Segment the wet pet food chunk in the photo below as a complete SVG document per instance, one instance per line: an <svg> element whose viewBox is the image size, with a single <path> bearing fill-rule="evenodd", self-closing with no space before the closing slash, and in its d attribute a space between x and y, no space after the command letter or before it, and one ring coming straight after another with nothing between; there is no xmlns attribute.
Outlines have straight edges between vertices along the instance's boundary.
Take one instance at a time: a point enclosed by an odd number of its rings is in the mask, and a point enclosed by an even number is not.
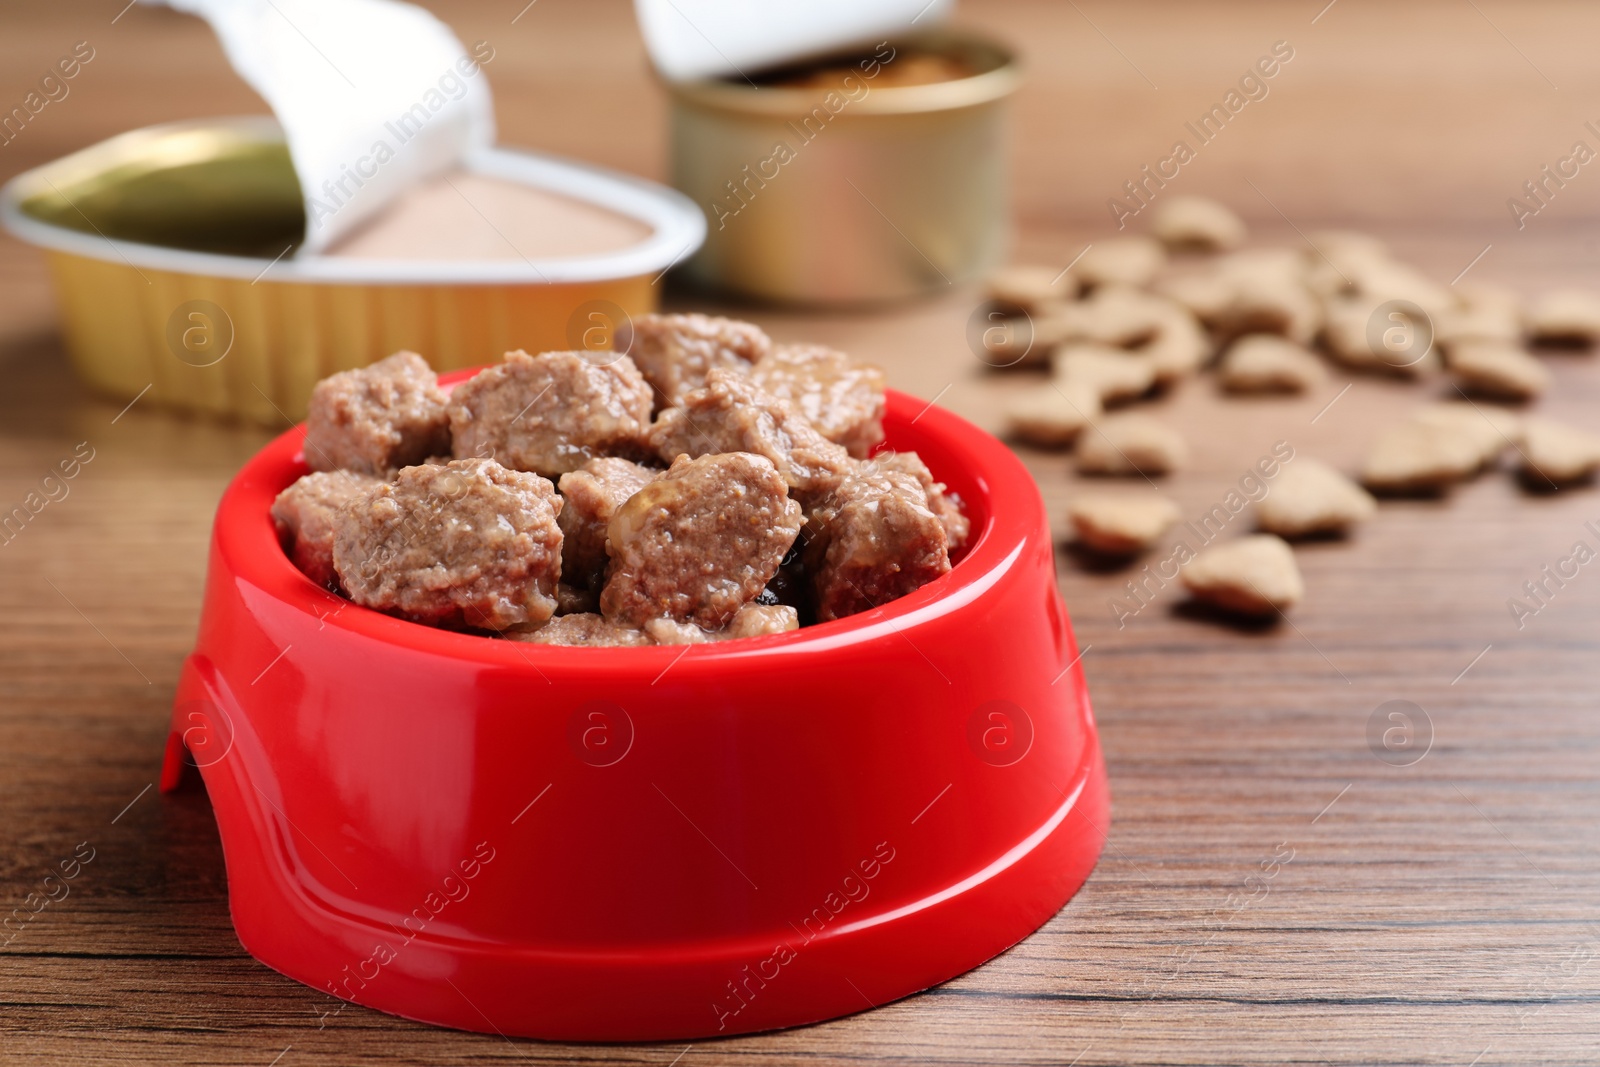
<svg viewBox="0 0 1600 1067"><path fill-rule="evenodd" d="M1268 494L1257 506L1258 524L1262 530L1288 538L1345 531L1350 527L1371 517L1376 512L1376 503L1370 494L1335 469L1310 458L1301 458L1284 468Z"/></svg>
<svg viewBox="0 0 1600 1067"><path fill-rule="evenodd" d="M1139 414L1110 415L1095 424L1081 435L1077 450L1077 467L1080 473L1124 476L1166 474L1182 466L1187 458L1187 446L1178 432L1149 416Z"/></svg>
<svg viewBox="0 0 1600 1067"><path fill-rule="evenodd" d="M562 574L565 582L596 590L603 586L609 559L606 548L608 526L617 508L660 472L620 458L609 457L590 460L582 469L561 475L558 486L565 503L558 520L564 533Z"/></svg>
<svg viewBox="0 0 1600 1067"><path fill-rule="evenodd" d="M946 529L929 507L926 494L916 477L902 472L863 465L839 482L811 519L816 535L807 552L820 560L813 569L818 619L822 621L841 618L874 608L911 592L950 570Z"/></svg>
<svg viewBox="0 0 1600 1067"><path fill-rule="evenodd" d="M664 645L710 643L786 632L799 628L798 612L794 607L781 604L747 604L736 613L726 626L719 630L707 631L693 623L669 619L654 619L645 623L645 631L656 643Z"/></svg>
<svg viewBox="0 0 1600 1067"><path fill-rule="evenodd" d="M752 381L764 391L795 406L821 435L846 448L855 458L865 458L884 437L882 422L885 406L885 378L881 369L856 362L843 352L817 345L780 345L754 366L751 375Z"/></svg>
<svg viewBox="0 0 1600 1067"><path fill-rule="evenodd" d="M1167 497L1152 493L1134 494L1086 494L1075 499L1069 507L1068 516L1079 543L1095 551L1109 555L1131 555L1151 547L1181 518L1177 504Z"/></svg>
<svg viewBox="0 0 1600 1067"><path fill-rule="evenodd" d="M1326 379L1327 375L1322 362L1310 351L1282 337L1265 334L1252 334L1241 337L1232 344L1223 358L1219 370L1220 381L1226 390L1237 393L1302 393L1318 388Z"/></svg>
<svg viewBox="0 0 1600 1067"><path fill-rule="evenodd" d="M280 536L289 543L291 559L300 570L313 581L327 588L337 588L338 581L333 566L333 544L338 510L355 497L379 483L374 477L341 470L311 473L301 478L278 495L271 508L271 514Z"/></svg>
<svg viewBox="0 0 1600 1067"><path fill-rule="evenodd" d="M619 349L627 352L656 393L655 409L679 404L688 393L705 385L708 373L718 368L741 374L772 351L772 342L761 329L747 322L698 314L650 314L637 317L618 337Z"/></svg>
<svg viewBox="0 0 1600 1067"><path fill-rule="evenodd" d="M1522 474L1527 484L1537 487L1554 483L1557 487L1589 479L1600 466L1600 437L1549 419L1529 418L1526 424L1522 447Z"/></svg>
<svg viewBox="0 0 1600 1067"><path fill-rule="evenodd" d="M1243 243L1246 236L1246 225L1233 211L1215 200L1194 195L1177 195L1159 202L1152 222L1152 233L1171 249L1214 252L1232 249Z"/></svg>
<svg viewBox="0 0 1600 1067"><path fill-rule="evenodd" d="M878 469L900 471L916 478L927 496L930 510L938 517L946 532L949 551L954 551L964 546L969 538L971 523L962 510L962 501L958 495L949 491L945 484L937 481L916 452L887 452L873 458L871 464Z"/></svg>
<svg viewBox="0 0 1600 1067"><path fill-rule="evenodd" d="M743 451L676 459L671 468L644 486L614 512L607 531L612 570L601 596L601 610L612 621L641 626L655 617L691 621L706 629L721 629L743 605L755 599L771 580L802 527L801 506L788 497L786 484L770 460Z"/></svg>
<svg viewBox="0 0 1600 1067"><path fill-rule="evenodd" d="M747 452L768 458L795 496L802 500L825 489L854 463L846 449L824 438L794 406L764 391L745 375L715 369L707 375L705 387L687 394L680 405L663 411L650 430L647 443L657 456L669 462L681 454L694 457L718 453Z"/></svg>
<svg viewBox="0 0 1600 1067"><path fill-rule="evenodd" d="M512 639L529 643L563 646L586 647L616 647L649 645L654 643L651 637L639 629L614 623L597 614L577 613L557 617L536 631L507 634Z"/></svg>
<svg viewBox="0 0 1600 1067"><path fill-rule="evenodd" d="M1249 616L1271 616L1291 608L1304 597L1304 585L1291 549L1281 538L1270 534L1255 534L1204 549L1182 568L1183 584L1196 599L1225 610Z"/></svg>
<svg viewBox="0 0 1600 1067"><path fill-rule="evenodd" d="M651 417L650 389L629 358L605 352L546 352L534 357L520 350L508 353L504 363L487 369L455 389L449 408L456 457L492 458L507 467L554 477L578 469L594 457L638 451Z"/></svg>
<svg viewBox="0 0 1600 1067"><path fill-rule="evenodd" d="M421 356L404 350L367 367L338 373L316 384L309 402L304 449L307 464L314 470L341 469L384 477L400 468L451 452L451 439L446 397L437 384L436 375Z"/></svg>
<svg viewBox="0 0 1600 1067"><path fill-rule="evenodd" d="M561 566L562 535L556 518L563 504L549 481L536 474L510 470L491 459L468 459L404 468L393 482L376 485L355 498L339 512L333 551L334 568L355 603L424 623L500 630L537 627L554 614Z"/></svg>

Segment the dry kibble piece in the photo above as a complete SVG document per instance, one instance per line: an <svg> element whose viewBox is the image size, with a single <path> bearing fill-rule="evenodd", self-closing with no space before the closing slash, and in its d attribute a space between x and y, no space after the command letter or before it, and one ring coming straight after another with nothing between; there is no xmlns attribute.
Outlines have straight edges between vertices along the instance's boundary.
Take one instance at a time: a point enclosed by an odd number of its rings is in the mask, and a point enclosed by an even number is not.
<svg viewBox="0 0 1600 1067"><path fill-rule="evenodd" d="M1457 426L1410 422L1392 427L1381 434L1371 447L1362 468L1361 481L1370 489L1390 493L1436 492L1470 476L1481 467L1483 460L1483 442L1472 433Z"/></svg>
<svg viewBox="0 0 1600 1067"><path fill-rule="evenodd" d="M579 647L617 647L650 645L654 643L649 635L639 629L611 622L600 615L592 613L577 613L558 616L537 631L507 634L513 639L529 643Z"/></svg>
<svg viewBox="0 0 1600 1067"><path fill-rule="evenodd" d="M635 317L617 336L618 349L627 353L656 394L656 409L678 404L686 394L705 385L708 374L715 368L742 374L771 351L773 343L759 327L743 321L697 314L648 314Z"/></svg>
<svg viewBox="0 0 1600 1067"><path fill-rule="evenodd" d="M1200 196L1178 195L1159 203L1152 221L1152 232L1170 249L1214 252L1232 249L1242 244L1246 236L1246 225L1233 211L1217 201Z"/></svg>
<svg viewBox="0 0 1600 1067"><path fill-rule="evenodd" d="M563 532L563 583L596 591L603 586L609 561L606 545L608 527L615 510L660 472L620 458L605 457L591 460L582 469L561 475L558 485L565 503L558 519Z"/></svg>
<svg viewBox="0 0 1600 1067"><path fill-rule="evenodd" d="M488 368L457 387L450 398L449 413L456 458L491 457L508 468L536 472L553 478L578 469L597 455L640 452L650 420L651 400L650 388L628 356L587 352L547 352L534 356L520 350L507 353L502 364Z"/></svg>
<svg viewBox="0 0 1600 1067"><path fill-rule="evenodd" d="M1354 369L1395 374L1410 378L1422 378L1436 373L1442 365L1432 341L1431 323L1418 321L1400 308L1384 308L1384 301L1364 296L1351 296L1330 300L1325 309L1324 339L1330 352L1342 363Z"/></svg>
<svg viewBox="0 0 1600 1067"><path fill-rule="evenodd" d="M337 588L338 580L333 565L333 544L339 510L352 499L381 482L371 476L340 470L313 473L303 476L279 494L272 505L271 514L280 537L289 540L291 560L307 577L326 588Z"/></svg>
<svg viewBox="0 0 1600 1067"><path fill-rule="evenodd" d="M1323 364L1312 352L1280 336L1265 334L1252 334L1240 338L1231 345L1220 363L1219 376L1223 388L1235 393L1299 393L1314 390L1324 382L1327 375Z"/></svg>
<svg viewBox="0 0 1600 1067"><path fill-rule="evenodd" d="M1040 448L1067 448L1092 421L1100 417L1102 409L1098 390L1086 383L1076 382L1051 382L1033 388L1012 401L1006 412L1007 433L1012 437Z"/></svg>
<svg viewBox="0 0 1600 1067"><path fill-rule="evenodd" d="M726 626L719 630L708 631L691 622L663 618L646 621L644 628L648 636L657 644L666 645L711 643L788 632L799 628L798 612L793 606L779 604L747 604L736 613Z"/></svg>
<svg viewBox="0 0 1600 1067"><path fill-rule="evenodd" d="M1078 277L1089 286L1122 285L1143 288L1152 282L1166 261L1166 252L1161 243L1151 238L1139 236L1129 236L1098 241L1080 256L1075 268Z"/></svg>
<svg viewBox="0 0 1600 1067"><path fill-rule="evenodd" d="M1063 334L1056 341L1084 340L1120 347L1142 344L1152 340L1169 321L1174 307L1170 301L1145 291L1117 284L1108 284L1099 288L1086 300L1060 308L1050 324Z"/></svg>
<svg viewBox="0 0 1600 1067"><path fill-rule="evenodd" d="M1500 341L1473 340L1459 343L1450 348L1448 366L1462 388L1469 392L1504 400L1519 402L1539 397L1550 385L1550 374L1543 364L1516 345Z"/></svg>
<svg viewBox="0 0 1600 1067"><path fill-rule="evenodd" d="M1593 345L1600 340L1600 297L1586 291L1574 290L1560 290L1545 295L1534 303L1528 315L1528 328L1535 340L1547 343Z"/></svg>
<svg viewBox="0 0 1600 1067"><path fill-rule="evenodd" d="M768 458L740 451L691 458L681 455L666 472L650 481L616 510L608 527L608 549L613 563L600 600L603 615L615 622L641 626L653 617L693 621L706 629L720 629L743 605L755 599L773 577L802 526L801 505L789 498L784 481Z"/></svg>
<svg viewBox="0 0 1600 1067"><path fill-rule="evenodd" d="M1187 447L1182 437L1174 430L1153 418L1142 414L1110 415L1095 423L1081 435L1077 450L1077 468L1080 473L1112 475L1162 475L1181 467L1187 458Z"/></svg>
<svg viewBox="0 0 1600 1067"><path fill-rule="evenodd" d="M550 482L537 474L508 469L491 459L469 459L402 468L393 482L378 483L353 499L338 512L332 560L342 585L355 603L423 623L502 630L538 627L554 614L561 567L562 534L557 519L563 503Z"/></svg>
<svg viewBox="0 0 1600 1067"><path fill-rule="evenodd" d="M1271 616L1290 609L1304 597L1304 585L1290 546L1283 539L1271 534L1256 534L1207 548L1192 559L1182 569L1183 584L1195 598L1219 608L1250 616Z"/></svg>
<svg viewBox="0 0 1600 1067"><path fill-rule="evenodd" d="M1467 402L1443 402L1419 409L1410 416L1410 422L1445 428L1469 437L1480 451L1480 467L1494 462L1505 449L1521 438L1523 422L1517 414L1490 406L1483 406Z"/></svg>
<svg viewBox="0 0 1600 1067"><path fill-rule="evenodd" d="M337 373L317 383L309 401L304 448L307 464L314 470L341 469L382 476L437 455L449 454L451 447L450 425L446 410L448 401L428 363L414 352L402 351L364 368Z"/></svg>
<svg viewBox="0 0 1600 1067"><path fill-rule="evenodd" d="M1543 418L1528 418L1525 424L1522 447L1522 475L1530 485L1554 483L1557 487L1589 479L1600 466L1600 437L1555 421Z"/></svg>
<svg viewBox="0 0 1600 1067"><path fill-rule="evenodd" d="M1203 366L1211 351L1211 344L1204 331L1193 315L1185 309L1175 305L1163 313L1155 336L1136 350L1137 354L1150 362L1158 385L1168 385L1197 371Z"/></svg>
<svg viewBox="0 0 1600 1067"><path fill-rule="evenodd" d="M1434 316L1435 341L1446 348L1459 342L1477 339L1516 342L1522 337L1524 316L1520 299L1513 292L1500 287L1465 283L1461 286L1456 306Z"/></svg>
<svg viewBox="0 0 1600 1067"><path fill-rule="evenodd" d="M1064 386L1075 383L1094 393L1103 405L1138 397L1149 391L1155 382L1155 368L1150 360L1126 351L1096 344L1074 343L1059 348L1052 362L1053 377Z"/></svg>
<svg viewBox="0 0 1600 1067"><path fill-rule="evenodd" d="M1264 531L1289 538L1344 531L1375 514L1376 502L1368 492L1333 468L1314 459L1298 457L1293 464L1285 466L1268 494L1257 506L1258 525Z"/></svg>
<svg viewBox="0 0 1600 1067"><path fill-rule="evenodd" d="M751 369L752 382L770 394L794 404L823 436L844 447L856 458L865 458L884 437L882 422L885 406L885 376L879 368L857 362L841 351L817 345L780 345Z"/></svg>
<svg viewBox="0 0 1600 1067"><path fill-rule="evenodd" d="M1151 548L1181 517L1177 504L1165 496L1145 494L1086 494L1073 500L1067 511L1078 542L1098 552L1115 555L1129 555Z"/></svg>
<svg viewBox="0 0 1600 1067"><path fill-rule="evenodd" d="M1037 265L1015 265L1000 269L988 280L987 293L992 302L1009 311L1035 315L1052 305L1072 300L1077 294L1077 279L1069 272L1056 267Z"/></svg>

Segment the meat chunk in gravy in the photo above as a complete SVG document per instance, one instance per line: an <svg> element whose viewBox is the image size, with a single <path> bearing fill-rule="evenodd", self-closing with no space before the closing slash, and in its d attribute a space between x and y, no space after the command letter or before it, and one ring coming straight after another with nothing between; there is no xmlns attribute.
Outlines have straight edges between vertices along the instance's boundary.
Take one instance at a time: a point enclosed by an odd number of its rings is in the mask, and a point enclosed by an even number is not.
<svg viewBox="0 0 1600 1067"><path fill-rule="evenodd" d="M817 345L780 345L755 365L750 375L754 383L769 394L792 403L825 438L845 447L855 458L865 458L884 437L882 422L885 406L885 376L878 368L858 363L841 351Z"/></svg>
<svg viewBox="0 0 1600 1067"><path fill-rule="evenodd" d="M582 469L561 475L558 486L565 502L559 520L564 535L563 552L563 574L565 582L598 590L603 586L609 562L606 544L608 526L617 508L660 472L620 458L591 459Z"/></svg>
<svg viewBox="0 0 1600 1067"><path fill-rule="evenodd" d="M451 440L446 398L427 362L414 352L401 351L367 367L338 373L316 384L309 402L304 449L307 464L314 470L342 470L381 476L432 457L450 454Z"/></svg>
<svg viewBox="0 0 1600 1067"><path fill-rule="evenodd" d="M654 643L651 637L640 629L611 622L600 615L591 613L577 613L555 618L537 631L508 634L515 640L546 645L586 647L616 647L649 645Z"/></svg>
<svg viewBox="0 0 1600 1067"><path fill-rule="evenodd" d="M312 473L302 477L278 495L271 508L271 514L280 537L289 544L291 558L297 567L313 581L329 589L338 588L338 579L333 566L333 544L338 511L349 501L380 482L371 476L340 470Z"/></svg>
<svg viewBox="0 0 1600 1067"><path fill-rule="evenodd" d="M751 323L699 314L650 314L637 317L618 339L620 349L627 352L657 394L656 408L678 405L689 392L703 387L710 372L718 368L742 374L771 351L772 343L765 333Z"/></svg>
<svg viewBox="0 0 1600 1067"><path fill-rule="evenodd" d="M651 402L649 387L628 357L605 352L548 352L535 356L519 351L509 353L502 364L487 369L456 388L448 408L456 458L493 458L505 467L556 477L579 468L597 456L637 452L650 422Z"/></svg>
<svg viewBox="0 0 1600 1067"><path fill-rule="evenodd" d="M887 452L873 458L870 462L877 469L898 471L915 477L927 496L929 508L939 519L945 530L950 552L965 546L970 534L970 521L962 511L960 497L949 491L944 483L938 482L916 452Z"/></svg>
<svg viewBox="0 0 1600 1067"><path fill-rule="evenodd" d="M424 623L502 630L537 627L554 613L561 566L562 534L556 518L563 504L549 481L536 474L507 469L491 459L468 459L404 468L392 483L380 483L361 493L338 512L332 561L343 586L356 603Z"/></svg>
<svg viewBox="0 0 1600 1067"><path fill-rule="evenodd" d="M655 643L665 645L710 643L786 632L799 628L799 618L796 608L785 605L748 604L741 608L722 630L708 631L693 623L669 619L654 619L645 623L644 629Z"/></svg>
<svg viewBox="0 0 1600 1067"><path fill-rule="evenodd" d="M649 447L661 458L670 462L680 455L695 457L709 454L743 452L763 456L771 462L794 495L803 502L824 491L854 464L846 450L822 436L792 405L760 389L746 376L715 369L707 376L706 386L687 395L680 406L663 410L648 434Z"/></svg>
<svg viewBox="0 0 1600 1067"><path fill-rule="evenodd" d="M950 570L946 527L928 506L928 497L915 477L902 471L864 464L840 481L811 517L811 541L806 551L811 560L818 621L841 618L873 608L910 593Z"/></svg>
<svg viewBox="0 0 1600 1067"><path fill-rule="evenodd" d="M801 506L789 498L784 481L769 459L740 451L693 458L681 455L670 469L644 486L614 512L607 533L612 570L600 598L603 615L616 622L639 626L659 617L692 622L707 630L721 629L740 608L757 597L773 576L797 535L802 522Z"/></svg>

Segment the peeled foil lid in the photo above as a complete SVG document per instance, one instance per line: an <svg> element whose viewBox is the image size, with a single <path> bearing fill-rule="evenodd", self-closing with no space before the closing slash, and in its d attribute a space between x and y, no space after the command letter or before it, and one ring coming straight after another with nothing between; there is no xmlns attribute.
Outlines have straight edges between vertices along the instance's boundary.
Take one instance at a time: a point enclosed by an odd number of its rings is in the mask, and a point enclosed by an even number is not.
<svg viewBox="0 0 1600 1067"><path fill-rule="evenodd" d="M665 79L678 82L715 78L741 78L747 81L762 70L927 29L949 17L956 0L635 0L636 12L651 60Z"/></svg>
<svg viewBox="0 0 1600 1067"><path fill-rule="evenodd" d="M235 71L264 98L282 126L305 205L307 228L297 255L323 250L375 214L400 192L425 179L457 167L467 154L495 141L493 102L482 66L495 56L485 41L469 51L446 25L423 9L391 0L144 0L200 16L211 25Z"/></svg>

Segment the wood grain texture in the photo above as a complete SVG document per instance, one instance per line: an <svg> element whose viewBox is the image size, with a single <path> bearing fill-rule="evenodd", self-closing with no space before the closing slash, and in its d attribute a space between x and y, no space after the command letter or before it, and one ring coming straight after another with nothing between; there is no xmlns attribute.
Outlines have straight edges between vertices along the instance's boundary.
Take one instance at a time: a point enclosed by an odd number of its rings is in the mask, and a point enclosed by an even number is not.
<svg viewBox="0 0 1600 1067"><path fill-rule="evenodd" d="M175 678L194 635L211 511L227 479L266 435L177 418L88 396L65 371L39 256L7 238L0 246L0 502L10 507L82 441L96 452L70 489L0 551L0 915L21 904L82 841L95 851L65 899L48 905L0 951L0 1060L9 1063L682 1063L1337 1063L1502 1064L1600 1062L1600 573L1586 569L1519 631L1505 603L1600 519L1600 492L1529 496L1502 474L1485 476L1443 502L1390 502L1354 540L1300 549L1309 597L1290 625L1240 631L1191 614L1170 588L1120 629L1107 605L1132 574L1090 570L1065 551L1060 562L1111 769L1116 814L1104 857L1086 888L1038 934L970 975L870 1013L792 1032L682 1046L568 1047L436 1031L335 1002L255 964L232 936L220 848L204 795L146 792L157 773ZM1030 77L1016 101L1013 148L1019 257L1063 263L1113 231L1104 202L1278 39L1292 42L1296 59L1174 183L1237 205L1265 242L1334 224L1372 228L1444 282L1492 245L1470 276L1534 292L1560 283L1600 286L1600 172L1586 168L1519 232L1504 201L1581 137L1600 83L1591 55L1600 9L1576 3L1138 3L968 2L960 17L1022 47ZM99 1L74 6L13 2L0 17L0 104L7 108L76 40L91 40L97 58L0 157L6 176L137 124L262 109L230 76L208 32L181 15ZM566 0L517 1L440 7L466 40L490 39L502 137L658 178L664 170L664 96L648 74L627 4ZM1195 459L1169 490L1196 517L1277 440L1335 464L1352 464L1376 429L1437 389L1362 380L1313 422L1346 378L1321 395L1288 402L1220 398L1207 380L1188 383L1160 407L1190 437ZM1018 378L984 372L962 339L972 291L876 312L814 316L740 308L780 339L831 342L886 366L892 382L992 428ZM1365 737L1372 710L1389 699L1415 700L1433 721L1434 747L1404 769L1376 760ZM1600 397L1600 365L1580 355L1551 361L1559 384L1542 408L1592 426ZM1062 456L1026 455L1056 519L1079 484ZM1264 882L1262 861L1293 854Z"/></svg>

